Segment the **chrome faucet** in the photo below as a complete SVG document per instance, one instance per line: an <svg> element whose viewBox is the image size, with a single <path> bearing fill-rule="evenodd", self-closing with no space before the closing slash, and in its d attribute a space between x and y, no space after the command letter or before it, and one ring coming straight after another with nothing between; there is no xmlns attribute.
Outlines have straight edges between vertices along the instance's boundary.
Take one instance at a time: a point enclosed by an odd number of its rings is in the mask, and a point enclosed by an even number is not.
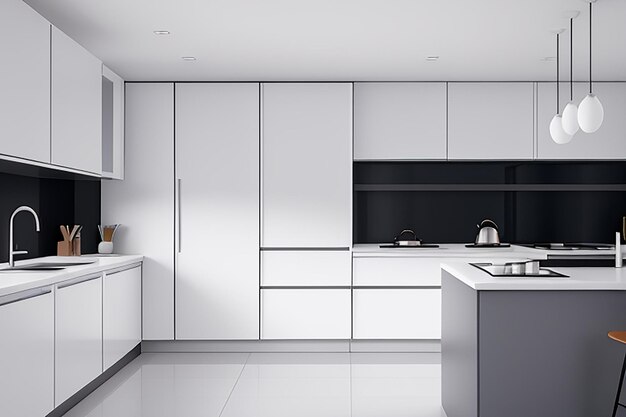
<svg viewBox="0 0 626 417"><path fill-rule="evenodd" d="M40 226L39 219L37 214L31 207L25 206L19 206L13 213L10 219L9 242L9 267L14 267L14 255L27 254L29 251L18 251L14 250L14 219L17 214L22 211L26 211L31 213L35 219L36 227L36 231L39 232L40 230Z"/></svg>

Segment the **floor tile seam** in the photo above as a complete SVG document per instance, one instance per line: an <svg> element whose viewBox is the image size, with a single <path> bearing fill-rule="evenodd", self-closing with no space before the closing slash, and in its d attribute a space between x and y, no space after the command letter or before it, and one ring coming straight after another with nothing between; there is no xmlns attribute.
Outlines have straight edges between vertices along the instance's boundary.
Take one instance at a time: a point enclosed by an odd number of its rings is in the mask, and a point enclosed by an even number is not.
<svg viewBox="0 0 626 417"><path fill-rule="evenodd" d="M232 396L245 369L252 354L253 353L248 353L240 372L236 380L231 389L227 398L222 407L218 416L219 417L221 417L229 402Z"/></svg>

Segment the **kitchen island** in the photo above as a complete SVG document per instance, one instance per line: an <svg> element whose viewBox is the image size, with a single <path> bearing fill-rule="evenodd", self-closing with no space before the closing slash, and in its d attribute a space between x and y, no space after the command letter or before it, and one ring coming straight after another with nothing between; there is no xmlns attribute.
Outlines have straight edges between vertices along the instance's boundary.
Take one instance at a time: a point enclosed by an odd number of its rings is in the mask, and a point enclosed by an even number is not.
<svg viewBox="0 0 626 417"><path fill-rule="evenodd" d="M448 417L478 417L607 416L611 414L624 351L622 346L608 339L607 331L626 328L626 270L611 268L552 268L569 278L496 278L465 262L442 264L442 403Z"/></svg>

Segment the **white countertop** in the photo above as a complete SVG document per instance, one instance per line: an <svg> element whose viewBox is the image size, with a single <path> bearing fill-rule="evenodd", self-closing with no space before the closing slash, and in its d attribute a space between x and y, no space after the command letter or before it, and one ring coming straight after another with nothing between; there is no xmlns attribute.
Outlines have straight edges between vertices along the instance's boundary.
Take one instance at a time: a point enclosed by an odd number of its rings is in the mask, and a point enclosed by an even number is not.
<svg viewBox="0 0 626 417"><path fill-rule="evenodd" d="M3 296L23 291L52 285L79 277L121 267L143 261L143 256L137 255L130 255L110 256L100 257L96 255L89 255L81 257L60 257L54 256L41 258L31 259L24 261L16 262L16 266L20 266L42 262L71 262L84 259L96 259L95 262L82 265L71 266L61 270L47 271L28 271L0 272L0 296ZM6 268L8 264L0 264L0 269Z"/></svg>
<svg viewBox="0 0 626 417"><path fill-rule="evenodd" d="M503 258L538 259L547 259L548 256L591 256L606 255L610 256L614 255L614 250L550 250L538 249L517 245L511 245L510 247L492 248L468 248L463 244L441 244L439 248L379 248L380 244L354 244L352 251L354 257L371 257L375 256L404 257L460 257ZM626 253L626 247L622 246L622 252Z"/></svg>
<svg viewBox="0 0 626 417"><path fill-rule="evenodd" d="M474 290L596 290L626 290L626 268L600 267L585 267L581 268L563 267L552 267L548 269L570 276L567 278L528 278L494 277L466 262L451 262L442 263L442 269L446 271Z"/></svg>

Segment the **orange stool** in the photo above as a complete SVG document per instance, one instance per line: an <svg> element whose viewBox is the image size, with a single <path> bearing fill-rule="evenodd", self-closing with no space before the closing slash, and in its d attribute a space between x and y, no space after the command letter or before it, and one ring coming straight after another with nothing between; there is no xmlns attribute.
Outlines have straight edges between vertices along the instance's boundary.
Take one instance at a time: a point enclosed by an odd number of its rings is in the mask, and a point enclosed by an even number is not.
<svg viewBox="0 0 626 417"><path fill-rule="evenodd" d="M622 404L619 402L621 394L623 382L626 371L626 354L625 356L619 381L618 386L612 417L615 417L619 406L626 408L626 404ZM614 331L607 333L610 338L623 344L626 344L626 331Z"/></svg>

